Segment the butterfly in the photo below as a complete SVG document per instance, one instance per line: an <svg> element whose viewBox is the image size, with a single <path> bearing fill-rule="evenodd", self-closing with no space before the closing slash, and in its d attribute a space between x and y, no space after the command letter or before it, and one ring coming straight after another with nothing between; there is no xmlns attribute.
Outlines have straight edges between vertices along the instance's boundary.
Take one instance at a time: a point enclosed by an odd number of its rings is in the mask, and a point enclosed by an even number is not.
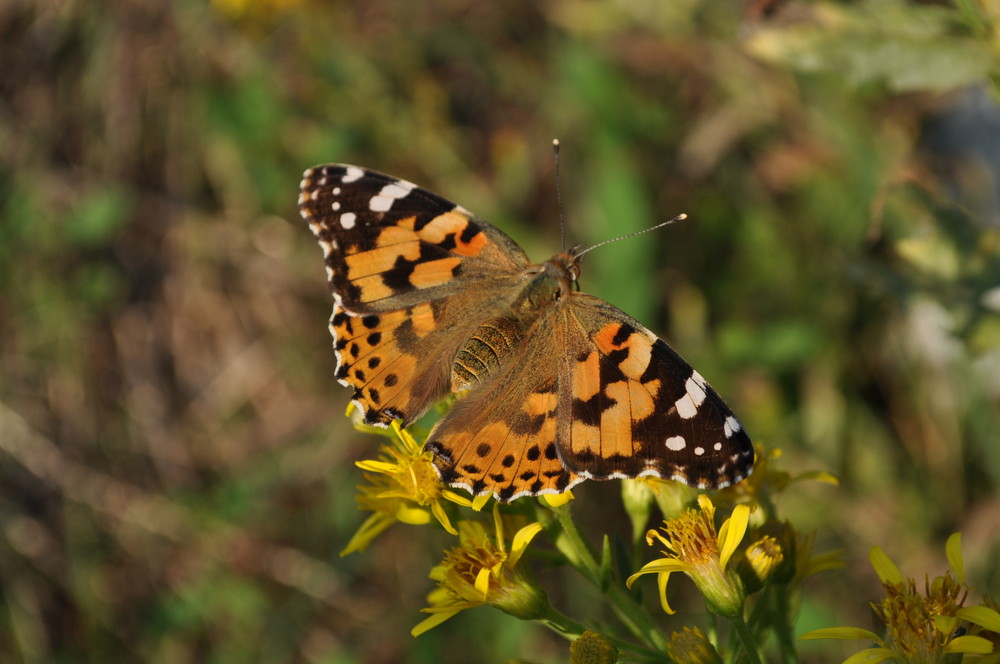
<svg viewBox="0 0 1000 664"><path fill-rule="evenodd" d="M304 171L299 200L300 211L323 249L328 280L335 302L330 324L337 361L336 378L353 391L353 399L368 424L387 427L394 419L408 426L440 398L456 392L463 395L432 429L425 444L444 483L478 494L491 493L504 502L523 496L563 492L583 480L653 476L681 481L702 489L722 488L745 478L753 469L754 449L739 420L712 387L666 343L620 309L577 289L580 251L560 252L544 263L532 263L518 244L496 227L446 199L406 181L353 165L322 165Z"/></svg>

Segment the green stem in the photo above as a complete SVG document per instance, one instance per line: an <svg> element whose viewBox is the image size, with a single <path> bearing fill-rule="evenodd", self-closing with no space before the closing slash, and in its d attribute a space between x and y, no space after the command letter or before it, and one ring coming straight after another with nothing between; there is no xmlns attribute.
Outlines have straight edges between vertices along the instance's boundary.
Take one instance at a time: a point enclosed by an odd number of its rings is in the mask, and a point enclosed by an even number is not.
<svg viewBox="0 0 1000 664"><path fill-rule="evenodd" d="M559 548L579 570L583 572L594 585L601 587L600 567L589 544L582 536L573 519L568 506L564 506L550 508L555 514L560 525L562 532L569 544L569 548L561 547Z"/></svg>
<svg viewBox="0 0 1000 664"><path fill-rule="evenodd" d="M545 615L537 620L550 629L559 634L572 641L579 637L586 629L583 625L566 616L554 608L550 606Z"/></svg>
<svg viewBox="0 0 1000 664"><path fill-rule="evenodd" d="M565 538L565 544L557 543L561 551L577 569L581 571L595 586L604 592L611 602L619 619L636 638L660 651L665 652L667 643L666 639L643 606L639 605L634 596L615 583L607 584L603 582L600 566L589 543L585 540L572 517L569 506L551 507L558 520Z"/></svg>
<svg viewBox="0 0 1000 664"><path fill-rule="evenodd" d="M747 658L751 664L762 664L756 644L752 634L747 625L742 615L738 615L730 619L730 620L742 643L743 649L747 656Z"/></svg>
<svg viewBox="0 0 1000 664"><path fill-rule="evenodd" d="M791 629L791 609L789 603L788 587L783 585L774 589L772 595L775 599L775 615L772 623L779 643L782 661L786 663L798 661L794 638Z"/></svg>

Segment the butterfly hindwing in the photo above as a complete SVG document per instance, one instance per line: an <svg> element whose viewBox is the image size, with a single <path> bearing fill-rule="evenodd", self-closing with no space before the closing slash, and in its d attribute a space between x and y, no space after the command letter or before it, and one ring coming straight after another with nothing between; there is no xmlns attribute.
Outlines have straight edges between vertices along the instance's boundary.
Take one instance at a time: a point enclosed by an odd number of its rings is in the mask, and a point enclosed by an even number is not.
<svg viewBox="0 0 1000 664"><path fill-rule="evenodd" d="M567 349L562 374L570 376L560 393L560 454L565 466L584 477L602 479L648 475L682 481L698 488L719 488L733 484L751 473L754 455L752 444L737 418L711 386L667 344L622 311L593 296L575 292L563 316Z"/></svg>
<svg viewBox="0 0 1000 664"><path fill-rule="evenodd" d="M583 479L565 468L559 457L557 438L559 382L556 339L546 321L552 316L546 313L531 335L497 376L467 391L430 432L427 445L436 455L435 463L444 481L449 484L462 487L474 494L492 492L502 501L512 500L520 496L562 492Z"/></svg>

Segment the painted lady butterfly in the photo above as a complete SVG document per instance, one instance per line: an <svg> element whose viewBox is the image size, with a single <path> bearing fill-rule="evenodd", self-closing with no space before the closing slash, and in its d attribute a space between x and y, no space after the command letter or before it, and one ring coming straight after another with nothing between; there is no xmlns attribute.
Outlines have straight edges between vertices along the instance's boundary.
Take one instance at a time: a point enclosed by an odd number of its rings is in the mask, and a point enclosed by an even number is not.
<svg viewBox="0 0 1000 664"><path fill-rule="evenodd" d="M677 480L705 489L725 487L746 477L753 469L754 449L742 426L719 395L663 341L618 308L574 288L579 275L579 252L562 252L542 264L531 264L523 250L503 232L454 203L408 182L356 166L324 165L304 171L299 206L323 250L335 306L330 323L338 363L336 377L354 390L353 398L369 423L386 427L395 418L408 425L448 393L466 393L430 432L426 445L444 482L478 494L493 492L504 502L526 495L562 492L584 479L631 478L648 475Z"/></svg>

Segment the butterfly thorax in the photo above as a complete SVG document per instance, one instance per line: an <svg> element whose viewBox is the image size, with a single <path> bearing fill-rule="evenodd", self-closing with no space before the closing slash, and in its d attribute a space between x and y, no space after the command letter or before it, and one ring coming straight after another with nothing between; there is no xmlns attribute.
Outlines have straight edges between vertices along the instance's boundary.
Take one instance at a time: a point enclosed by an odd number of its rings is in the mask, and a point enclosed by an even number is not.
<svg viewBox="0 0 1000 664"><path fill-rule="evenodd" d="M577 274L577 266L571 254L562 252L543 264L529 266L521 274L510 305L501 315L491 318L480 325L458 352L452 365L452 390L457 391L465 390L496 375L500 369L514 359L514 355L523 345L522 341L531 334L535 325L566 297L570 294Z"/></svg>

